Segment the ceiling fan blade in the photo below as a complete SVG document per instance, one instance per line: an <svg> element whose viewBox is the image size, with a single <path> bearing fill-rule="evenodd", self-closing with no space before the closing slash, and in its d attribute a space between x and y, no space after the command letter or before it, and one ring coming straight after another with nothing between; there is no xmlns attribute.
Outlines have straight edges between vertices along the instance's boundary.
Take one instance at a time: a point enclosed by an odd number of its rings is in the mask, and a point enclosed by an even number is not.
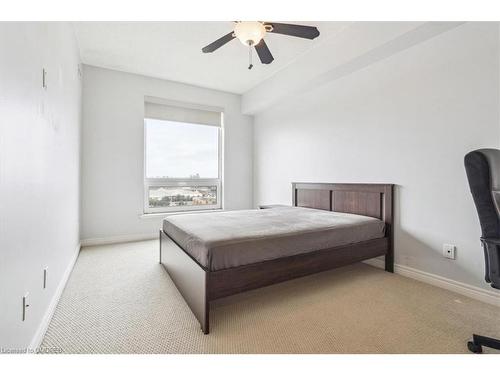
<svg viewBox="0 0 500 375"><path fill-rule="evenodd" d="M265 22L266 25L270 25L274 28L270 32L308 39L313 39L319 36L320 34L319 30L316 27L300 25L279 23L269 22Z"/></svg>
<svg viewBox="0 0 500 375"><path fill-rule="evenodd" d="M255 47L257 53L259 57L259 58L263 64L270 64L274 59L267 45L264 40L263 38Z"/></svg>
<svg viewBox="0 0 500 375"><path fill-rule="evenodd" d="M235 38L234 34L235 33L231 32L227 34L208 45L202 48L202 52L206 53L210 53L213 52Z"/></svg>

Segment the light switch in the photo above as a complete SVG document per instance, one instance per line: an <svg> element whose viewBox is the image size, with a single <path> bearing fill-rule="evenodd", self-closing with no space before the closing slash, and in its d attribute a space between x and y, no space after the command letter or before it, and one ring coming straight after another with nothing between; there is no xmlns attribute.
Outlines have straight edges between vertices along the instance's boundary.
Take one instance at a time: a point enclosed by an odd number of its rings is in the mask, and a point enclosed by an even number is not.
<svg viewBox="0 0 500 375"><path fill-rule="evenodd" d="M47 285L48 271L48 267L45 267L43 271L43 289L46 289Z"/></svg>
<svg viewBox="0 0 500 375"><path fill-rule="evenodd" d="M27 308L29 307L29 303L28 299L29 293L27 293L23 296L22 301L22 321L25 321L27 316Z"/></svg>

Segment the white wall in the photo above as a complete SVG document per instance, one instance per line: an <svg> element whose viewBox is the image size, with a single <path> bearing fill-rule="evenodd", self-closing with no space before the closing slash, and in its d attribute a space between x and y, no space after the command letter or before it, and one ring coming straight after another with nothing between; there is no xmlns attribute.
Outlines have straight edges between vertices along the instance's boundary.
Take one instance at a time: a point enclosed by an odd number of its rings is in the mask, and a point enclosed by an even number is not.
<svg viewBox="0 0 500 375"><path fill-rule="evenodd" d="M256 116L254 132L254 204L269 203L291 203L291 181L330 182L379 182L396 184L395 235L396 263L490 290L483 280L483 256L479 241L480 227L469 190L463 165L463 157L468 151L482 147L500 147L499 94L499 56L498 27L496 23L467 23L344 77L281 103ZM440 251L443 243L457 244L456 261L443 258Z"/></svg>
<svg viewBox="0 0 500 375"><path fill-rule="evenodd" d="M57 295L59 284L76 256L79 242L79 202L81 85L78 73L79 56L72 26L60 23L0 23L0 304L0 347L6 349L27 348L34 339L44 333L37 330L47 321L51 303ZM22 296L29 291L29 307L26 321L22 322ZM49 266L47 289L43 289L43 268ZM42 68L47 69L47 90L42 89Z"/></svg>
<svg viewBox="0 0 500 375"><path fill-rule="evenodd" d="M143 143L144 97L148 96L225 108L224 146L224 209L237 209L250 208L252 204L252 143L253 139L252 118L241 114L240 107L241 96L178 83L84 65L83 104L82 207L82 238L89 244L95 239L122 239L146 237L156 234L161 225L162 216L140 218L143 211Z"/></svg>

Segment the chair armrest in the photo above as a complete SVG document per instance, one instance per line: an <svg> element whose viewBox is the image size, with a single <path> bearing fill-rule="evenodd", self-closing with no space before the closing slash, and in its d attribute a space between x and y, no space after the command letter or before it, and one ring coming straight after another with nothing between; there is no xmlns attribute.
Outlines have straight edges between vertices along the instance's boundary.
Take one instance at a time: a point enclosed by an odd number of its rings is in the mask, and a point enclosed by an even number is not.
<svg viewBox="0 0 500 375"><path fill-rule="evenodd" d="M500 245L500 238L485 238L481 237L481 241L484 242L495 245Z"/></svg>
<svg viewBox="0 0 500 375"><path fill-rule="evenodd" d="M491 284L492 288L500 289L500 238L481 238L483 245L484 254L485 258L485 281Z"/></svg>

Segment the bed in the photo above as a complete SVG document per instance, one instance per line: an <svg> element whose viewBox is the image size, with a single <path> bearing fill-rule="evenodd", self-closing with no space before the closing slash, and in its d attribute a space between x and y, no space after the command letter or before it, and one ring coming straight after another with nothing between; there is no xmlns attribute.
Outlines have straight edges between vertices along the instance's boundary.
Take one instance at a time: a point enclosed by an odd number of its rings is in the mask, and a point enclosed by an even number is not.
<svg viewBox="0 0 500 375"><path fill-rule="evenodd" d="M385 256L385 270L393 273L393 236L392 232L393 184L341 184L319 183L292 183L292 206L266 209L175 215L166 218L160 231L160 261L198 320L204 333L209 334L209 319L210 301L245 291L324 271L374 257Z"/></svg>

